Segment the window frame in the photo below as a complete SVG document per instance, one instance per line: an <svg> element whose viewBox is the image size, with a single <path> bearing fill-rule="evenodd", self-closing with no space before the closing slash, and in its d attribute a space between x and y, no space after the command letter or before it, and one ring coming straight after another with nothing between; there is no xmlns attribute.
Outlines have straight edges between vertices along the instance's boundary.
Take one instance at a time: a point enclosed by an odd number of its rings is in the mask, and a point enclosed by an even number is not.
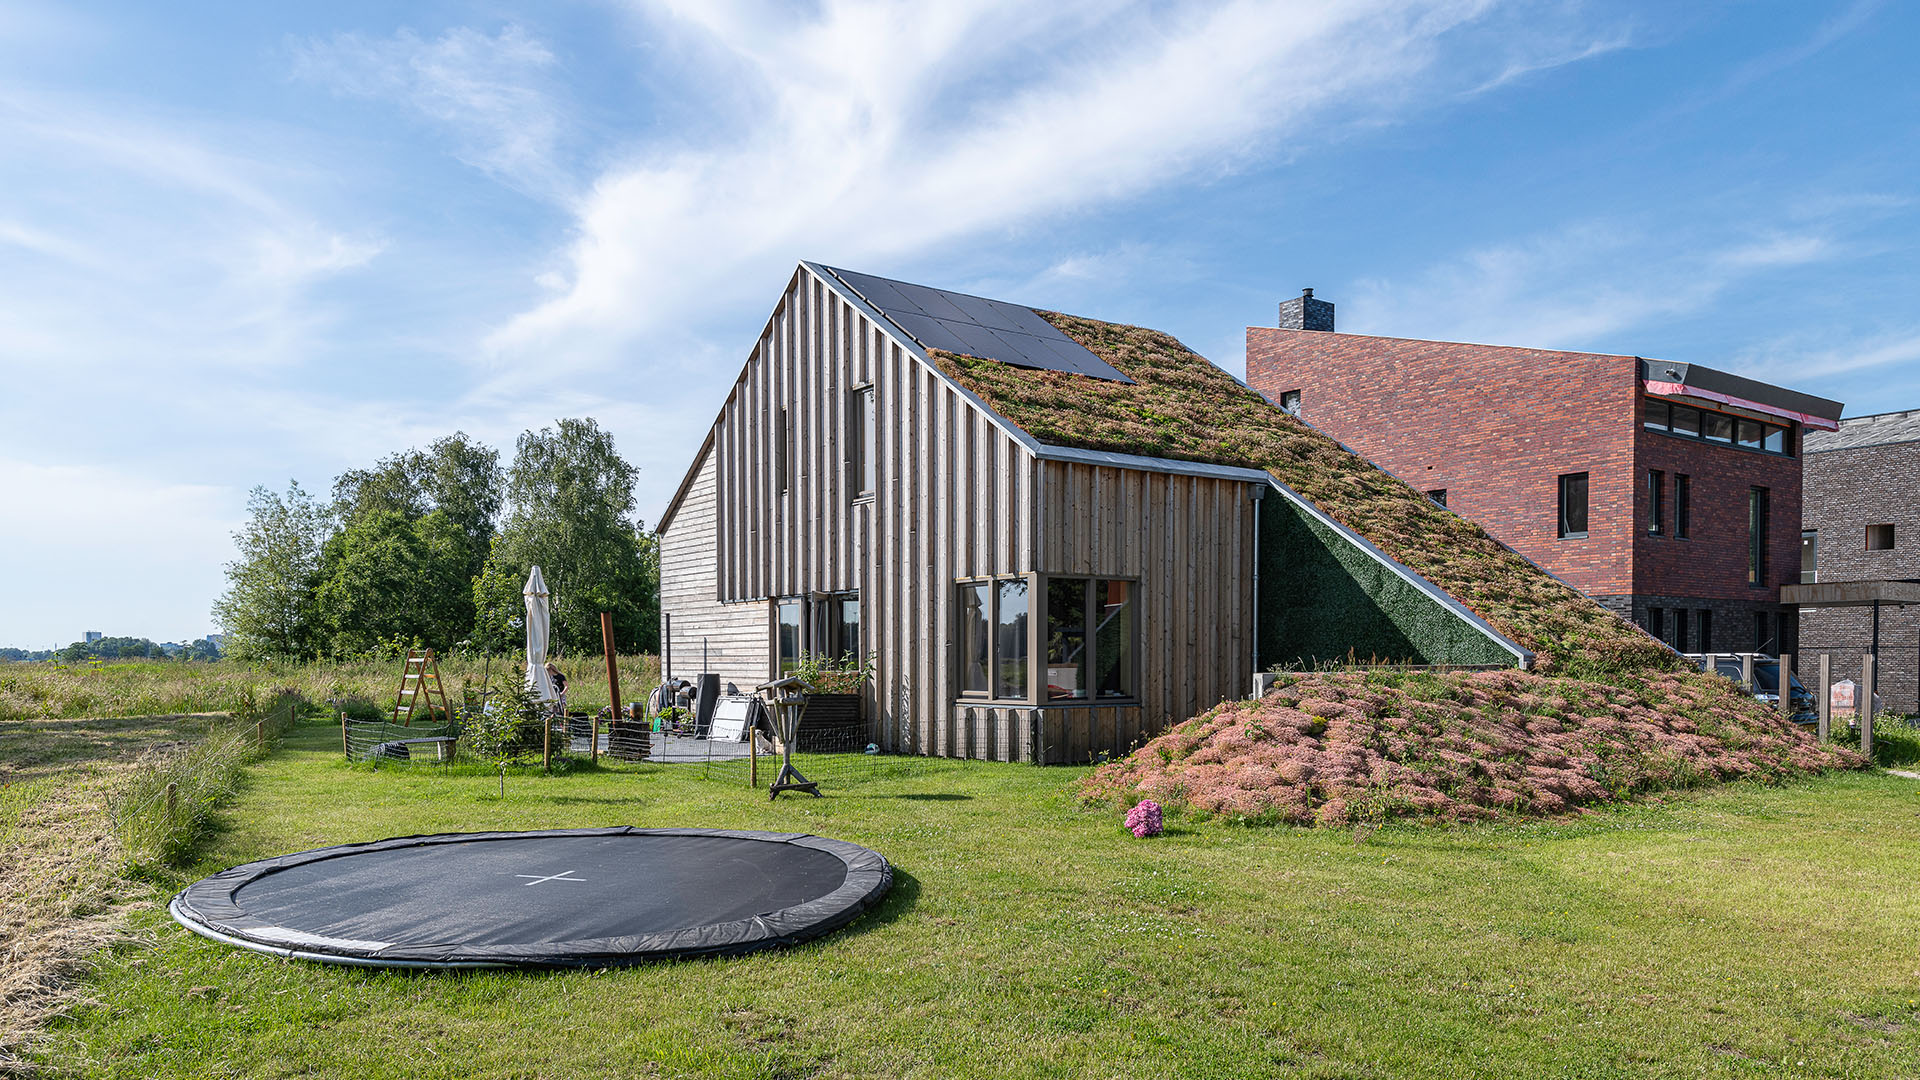
<svg viewBox="0 0 1920 1080"><path fill-rule="evenodd" d="M1303 413L1303 389L1292 389L1279 393L1277 405L1281 410L1291 416L1300 417Z"/></svg>
<svg viewBox="0 0 1920 1080"><path fill-rule="evenodd" d="M847 464L847 486L852 495L851 501L869 500L875 497L878 477L877 456L875 449L877 398L875 384L868 383L851 388L849 392L850 407L846 422Z"/></svg>
<svg viewBox="0 0 1920 1080"><path fill-rule="evenodd" d="M1075 707L1137 704L1140 700L1140 629L1139 580L1132 576L1117 575L1042 574L1040 596L1049 601L1038 622L1040 648L1033 654L1036 674L1051 665L1046 655L1052 617L1050 600L1054 581L1080 582L1084 596L1082 620L1083 658L1080 663L1084 672L1088 696L1053 698L1044 695L1048 680L1041 680L1034 693L1037 703L1049 707ZM1098 585L1103 582L1122 582L1128 586L1128 605L1132 608L1125 645L1130 687L1124 696L1102 697L1097 695L1097 665L1099 658L1098 629L1093 620Z"/></svg>
<svg viewBox="0 0 1920 1080"><path fill-rule="evenodd" d="M1648 535L1657 536L1665 535L1666 530L1665 507L1665 471L1657 469L1648 469L1647 474L1647 492L1649 499L1649 506L1646 529Z"/></svg>
<svg viewBox="0 0 1920 1080"><path fill-rule="evenodd" d="M1140 604L1140 578L1124 575L1051 574L1033 572L1021 574L971 575L953 579L954 615L952 647L956 681L953 698L959 704L1059 708L1099 707L1136 705L1141 702L1141 620L1145 609ZM1055 580L1083 582L1091 609L1098 581L1126 582L1132 609L1127 644L1131 687L1126 697L1046 698L1046 678L1050 584ZM1001 582L1024 581L1028 587L1028 622L1026 630L1026 694L1020 697L1004 696L998 692L1000 662L999 635ZM961 596L964 587L988 585L988 686L985 691L967 690L960 685L967 662ZM1090 642L1096 653L1084 661L1090 682L1095 681L1098 643L1095 637ZM1098 629L1088 624L1086 632L1095 633Z"/></svg>
<svg viewBox="0 0 1920 1080"><path fill-rule="evenodd" d="M1897 550L1897 531L1895 523L1879 523L1865 526L1864 535L1864 552L1881 552ZM1876 543L1876 539L1884 535L1884 543Z"/></svg>
<svg viewBox="0 0 1920 1080"><path fill-rule="evenodd" d="M1591 487L1590 472L1560 474L1557 478L1557 515L1556 536L1560 539L1584 539L1589 536L1591 500ZM1570 529L1568 492L1569 482L1579 479L1581 490L1581 515L1583 527L1577 531Z"/></svg>
<svg viewBox="0 0 1920 1080"><path fill-rule="evenodd" d="M1651 395L1642 395L1641 426L1643 430L1688 440L1780 457L1796 457L1797 424L1790 420L1784 424L1679 402ZM1711 417L1725 424L1725 437L1708 434ZM1743 440L1743 425L1758 426L1758 439ZM1684 430L1680 422L1684 413L1694 430Z"/></svg>
<svg viewBox="0 0 1920 1080"><path fill-rule="evenodd" d="M1818 583L1819 530L1803 528L1801 532L1801 553L1800 580L1801 584ZM1813 566L1809 569L1809 555Z"/></svg>
<svg viewBox="0 0 1920 1080"><path fill-rule="evenodd" d="M1769 535L1770 531L1770 491L1767 487L1755 485L1749 488L1748 578L1750 587L1766 588L1770 569Z"/></svg>
<svg viewBox="0 0 1920 1080"><path fill-rule="evenodd" d="M1691 475L1675 473L1674 478L1674 529L1672 534L1675 539L1683 540L1690 539L1691 511Z"/></svg>

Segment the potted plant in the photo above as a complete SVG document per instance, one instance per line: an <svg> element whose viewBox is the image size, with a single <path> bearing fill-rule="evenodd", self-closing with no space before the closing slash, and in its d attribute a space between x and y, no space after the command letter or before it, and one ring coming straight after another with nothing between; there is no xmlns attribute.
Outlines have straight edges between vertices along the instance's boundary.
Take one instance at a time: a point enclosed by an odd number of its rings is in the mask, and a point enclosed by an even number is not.
<svg viewBox="0 0 1920 1080"><path fill-rule="evenodd" d="M851 656L833 657L820 654L807 654L791 671L813 688L806 695L806 704L797 738L800 747L808 749L860 748L866 742L863 723L862 688L873 678L872 658L861 660Z"/></svg>

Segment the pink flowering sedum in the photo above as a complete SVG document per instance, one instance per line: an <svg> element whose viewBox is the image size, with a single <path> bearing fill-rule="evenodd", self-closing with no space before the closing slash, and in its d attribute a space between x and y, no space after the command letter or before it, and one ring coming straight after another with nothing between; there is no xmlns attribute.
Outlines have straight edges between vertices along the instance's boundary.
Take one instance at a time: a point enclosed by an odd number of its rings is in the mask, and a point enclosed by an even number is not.
<svg viewBox="0 0 1920 1080"><path fill-rule="evenodd" d="M1126 816L1126 826L1138 839L1161 835L1163 831L1162 809L1158 803L1150 799L1146 799L1133 806Z"/></svg>
<svg viewBox="0 0 1920 1080"><path fill-rule="evenodd" d="M1748 778L1772 782L1863 763L1857 755L1826 747L1717 676L1673 672L1611 685L1517 671L1425 673L1355 671L1298 675L1260 701L1224 703L1160 735L1130 756L1102 766L1082 782L1083 797L1133 803L1126 825L1139 837L1159 833L1162 807L1249 819L1336 825L1394 817L1476 820L1502 815L1554 815L1655 791ZM1152 832L1139 831L1150 815Z"/></svg>

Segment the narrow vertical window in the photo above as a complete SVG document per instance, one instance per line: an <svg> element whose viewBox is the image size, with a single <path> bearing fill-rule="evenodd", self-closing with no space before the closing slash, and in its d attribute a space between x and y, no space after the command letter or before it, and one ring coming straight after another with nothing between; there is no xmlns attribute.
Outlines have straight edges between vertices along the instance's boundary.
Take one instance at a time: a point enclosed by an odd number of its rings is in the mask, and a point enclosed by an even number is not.
<svg viewBox="0 0 1920 1080"><path fill-rule="evenodd" d="M1657 607L1652 607L1648 609L1645 628L1654 638L1666 641L1664 609Z"/></svg>
<svg viewBox="0 0 1920 1080"><path fill-rule="evenodd" d="M1769 492L1767 488L1755 486L1749 489L1749 556L1748 579L1750 585L1764 587L1768 578L1768 542Z"/></svg>
<svg viewBox="0 0 1920 1080"><path fill-rule="evenodd" d="M1664 533L1665 527L1664 511L1665 497L1665 473L1660 470L1649 470L1647 474L1647 493L1649 501L1647 521L1647 530L1649 534L1658 535Z"/></svg>
<svg viewBox="0 0 1920 1080"><path fill-rule="evenodd" d="M1712 633L1712 609L1699 609L1697 613L1697 619L1699 639L1699 652L1713 652Z"/></svg>
<svg viewBox="0 0 1920 1080"><path fill-rule="evenodd" d="M1690 538L1691 488L1690 476L1683 474L1676 474L1674 478L1674 536L1679 539Z"/></svg>
<svg viewBox="0 0 1920 1080"><path fill-rule="evenodd" d="M999 580L995 616L995 697L1025 699L1028 693L1028 669L1029 583L1023 579Z"/></svg>
<svg viewBox="0 0 1920 1080"><path fill-rule="evenodd" d="M836 643L834 650L837 656L859 664L865 656L862 650L860 600L855 596L843 596L836 603L837 624L835 628Z"/></svg>
<svg viewBox="0 0 1920 1080"><path fill-rule="evenodd" d="M1673 637L1671 644L1678 650L1682 652L1692 651L1691 646L1688 609L1678 608L1673 610Z"/></svg>
<svg viewBox="0 0 1920 1080"><path fill-rule="evenodd" d="M1095 634L1095 693L1102 698L1129 698L1134 696L1134 642L1132 597L1133 583L1119 580L1095 581L1094 606Z"/></svg>
<svg viewBox="0 0 1920 1080"><path fill-rule="evenodd" d="M1756 610L1754 614L1754 638L1753 651L1757 653L1772 653L1771 647L1770 620L1768 612Z"/></svg>
<svg viewBox="0 0 1920 1080"><path fill-rule="evenodd" d="M791 460L788 415L788 409L782 406L776 413L775 438L775 459L774 466L778 493L784 494L788 492L790 487L790 468Z"/></svg>
<svg viewBox="0 0 1920 1080"><path fill-rule="evenodd" d="M971 582L960 585L959 608L961 623L959 637L961 651L961 689L962 693L985 694L990 693L991 647L991 582Z"/></svg>
<svg viewBox="0 0 1920 1080"><path fill-rule="evenodd" d="M1800 579L1801 583L1817 583L1818 555L1818 530L1803 530L1801 540L1801 568Z"/></svg>
<svg viewBox="0 0 1920 1080"><path fill-rule="evenodd" d="M848 451L848 470L850 485L855 491L856 498L873 494L875 489L874 406L874 390L870 386L853 391L846 436Z"/></svg>
<svg viewBox="0 0 1920 1080"><path fill-rule="evenodd" d="M1588 534L1588 473L1565 474L1558 478L1558 535L1563 538L1582 538Z"/></svg>
<svg viewBox="0 0 1920 1080"><path fill-rule="evenodd" d="M1047 581L1046 602L1046 696L1049 700L1082 699L1088 697L1087 660L1087 606L1088 582L1084 579L1051 578Z"/></svg>

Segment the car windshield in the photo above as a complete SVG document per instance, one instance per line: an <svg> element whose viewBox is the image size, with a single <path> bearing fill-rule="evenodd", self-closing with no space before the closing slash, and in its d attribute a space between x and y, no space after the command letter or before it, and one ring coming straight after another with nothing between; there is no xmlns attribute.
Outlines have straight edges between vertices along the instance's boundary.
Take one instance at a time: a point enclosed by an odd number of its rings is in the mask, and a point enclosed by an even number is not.
<svg viewBox="0 0 1920 1080"><path fill-rule="evenodd" d="M1779 664L1777 660L1755 660L1753 678L1755 693L1777 694ZM1721 657L1716 660L1716 670L1719 674L1736 682L1740 681L1742 674L1742 664L1739 658ZM1798 678L1790 674L1789 681L1791 692L1803 696L1808 693Z"/></svg>

